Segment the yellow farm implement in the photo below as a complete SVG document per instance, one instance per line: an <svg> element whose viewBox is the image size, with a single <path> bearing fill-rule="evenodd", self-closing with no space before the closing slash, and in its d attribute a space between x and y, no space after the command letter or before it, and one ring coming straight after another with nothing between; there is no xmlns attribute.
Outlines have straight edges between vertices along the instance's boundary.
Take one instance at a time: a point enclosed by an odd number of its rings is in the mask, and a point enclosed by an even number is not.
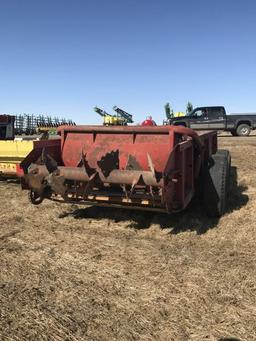
<svg viewBox="0 0 256 341"><path fill-rule="evenodd" d="M19 165L22 160L32 151L34 147L34 142L32 141L20 140L16 140L12 141L0 141L0 175L2 176L9 177L16 176L19 171Z"/></svg>

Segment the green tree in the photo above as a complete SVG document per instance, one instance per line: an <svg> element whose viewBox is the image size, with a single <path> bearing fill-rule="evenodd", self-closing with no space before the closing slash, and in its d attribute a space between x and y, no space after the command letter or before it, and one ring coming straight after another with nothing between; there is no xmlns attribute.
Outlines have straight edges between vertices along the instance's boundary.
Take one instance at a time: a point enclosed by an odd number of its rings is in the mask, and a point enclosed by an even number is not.
<svg viewBox="0 0 256 341"><path fill-rule="evenodd" d="M193 110L193 106L191 102L189 101L188 101L186 109L186 113L188 114L189 113Z"/></svg>
<svg viewBox="0 0 256 341"><path fill-rule="evenodd" d="M174 115L174 113L172 107L171 107L169 102L167 103L166 104L164 108L165 108L166 117L167 119L171 119Z"/></svg>

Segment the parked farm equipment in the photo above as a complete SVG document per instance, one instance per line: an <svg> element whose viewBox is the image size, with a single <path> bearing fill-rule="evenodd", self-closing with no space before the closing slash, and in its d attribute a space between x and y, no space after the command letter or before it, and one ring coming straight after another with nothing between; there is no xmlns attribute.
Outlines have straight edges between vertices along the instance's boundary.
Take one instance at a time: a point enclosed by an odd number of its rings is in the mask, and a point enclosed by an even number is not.
<svg viewBox="0 0 256 341"><path fill-rule="evenodd" d="M133 123L133 119L131 114L128 113L120 108L116 106L113 107L113 110L117 113L115 114L110 114L106 112L107 111L101 109L96 106L95 108L94 106L94 111L103 117L103 125L106 126L125 126L129 123Z"/></svg>
<svg viewBox="0 0 256 341"><path fill-rule="evenodd" d="M19 165L24 158L34 149L38 146L38 140L47 140L50 134L56 134L57 127L62 124L75 125L73 121L61 119L60 120L56 118L52 119L49 117L30 115L20 115L16 116L8 115L0 115L0 178L5 178L21 176L23 172ZM24 135L21 137L15 138L15 133ZM37 134L37 136L30 137L24 136L30 134Z"/></svg>
<svg viewBox="0 0 256 341"><path fill-rule="evenodd" d="M20 114L15 116L15 120L14 125L15 135L36 135L39 133L47 131L49 132L56 133L56 128L62 125L76 125L74 124L76 123L69 119L68 120L64 118L54 117L47 115L39 115L31 114L33 115L25 114Z"/></svg>
<svg viewBox="0 0 256 341"><path fill-rule="evenodd" d="M188 128L169 126L148 127L146 128L137 126L129 127L75 126L57 128L62 140L52 140L51 146L41 143L25 158L21 165L25 174L23 181L23 189L30 189L30 199L33 204L39 204L45 199L66 202L91 203L104 206L108 205L172 213L184 210L198 192L206 211L210 216L220 216L225 212L230 164L230 157L228 151L217 150L217 132L196 132Z"/></svg>

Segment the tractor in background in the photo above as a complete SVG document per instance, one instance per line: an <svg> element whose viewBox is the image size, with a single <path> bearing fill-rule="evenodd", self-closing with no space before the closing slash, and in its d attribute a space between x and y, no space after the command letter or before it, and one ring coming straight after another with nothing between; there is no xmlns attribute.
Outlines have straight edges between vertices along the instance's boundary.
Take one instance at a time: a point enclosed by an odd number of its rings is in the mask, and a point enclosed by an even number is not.
<svg viewBox="0 0 256 341"><path fill-rule="evenodd" d="M106 110L101 109L96 106L95 108L94 106L94 111L100 115L102 118L103 116L103 125L106 126L127 126L129 122L130 123L133 123L133 119L132 115L123 110L116 106L113 107L113 110L117 113L115 114L110 114L105 111Z"/></svg>

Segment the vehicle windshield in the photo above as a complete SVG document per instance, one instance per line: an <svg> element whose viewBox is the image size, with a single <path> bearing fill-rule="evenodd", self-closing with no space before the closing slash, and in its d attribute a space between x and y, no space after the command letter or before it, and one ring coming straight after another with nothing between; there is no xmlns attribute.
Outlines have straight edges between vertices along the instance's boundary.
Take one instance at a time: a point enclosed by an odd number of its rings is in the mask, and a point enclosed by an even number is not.
<svg viewBox="0 0 256 341"><path fill-rule="evenodd" d="M206 108L198 108L194 110L193 111L188 113L188 116L196 118L200 118L207 117L208 115L208 109Z"/></svg>

